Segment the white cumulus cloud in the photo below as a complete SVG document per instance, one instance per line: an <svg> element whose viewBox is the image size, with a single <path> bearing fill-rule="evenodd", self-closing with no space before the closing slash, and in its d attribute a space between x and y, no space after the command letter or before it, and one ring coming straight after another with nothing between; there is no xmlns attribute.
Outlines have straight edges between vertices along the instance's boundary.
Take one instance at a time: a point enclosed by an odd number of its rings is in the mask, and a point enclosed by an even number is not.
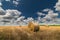
<svg viewBox="0 0 60 40"><path fill-rule="evenodd" d="M58 1L55 6L55 10L58 11L60 11L60 0L58 0Z"/></svg>
<svg viewBox="0 0 60 40"><path fill-rule="evenodd" d="M40 16L42 16L47 15L41 12L38 12L36 13Z"/></svg>
<svg viewBox="0 0 60 40"><path fill-rule="evenodd" d="M21 0L4 0L11 3L16 6L20 5L19 4L19 1Z"/></svg>
<svg viewBox="0 0 60 40"><path fill-rule="evenodd" d="M22 20L23 16L20 17L21 13L20 11L16 10L13 9L12 11L11 9L5 10L1 7L0 8L0 22L7 23L12 23L12 24L17 20L19 19L17 18L22 18L19 20Z"/></svg>
<svg viewBox="0 0 60 40"><path fill-rule="evenodd" d="M10 0L4 0L7 1L12 1Z"/></svg>
<svg viewBox="0 0 60 40"><path fill-rule="evenodd" d="M48 9L44 9L43 12L47 12L51 9L46 8Z"/></svg>
<svg viewBox="0 0 60 40"><path fill-rule="evenodd" d="M59 13L57 12L56 14L53 10L49 9L44 9L44 11L42 12L47 12L49 14L43 14L46 15L46 16L42 18L43 17L39 16L44 13L39 13L41 14L39 15L38 13L38 19L36 20L40 23L47 24L59 24L60 20L59 22L60 18L58 18L59 14L58 16Z"/></svg>
<svg viewBox="0 0 60 40"><path fill-rule="evenodd" d="M17 6L19 4L19 0L13 0L13 4Z"/></svg>

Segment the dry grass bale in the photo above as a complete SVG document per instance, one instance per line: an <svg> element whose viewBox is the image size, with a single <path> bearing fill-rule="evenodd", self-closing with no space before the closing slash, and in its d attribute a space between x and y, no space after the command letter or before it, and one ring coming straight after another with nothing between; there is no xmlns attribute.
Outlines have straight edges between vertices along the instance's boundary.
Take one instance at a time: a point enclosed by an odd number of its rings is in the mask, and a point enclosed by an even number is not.
<svg viewBox="0 0 60 40"><path fill-rule="evenodd" d="M40 31L39 30L39 26L35 26L34 28L34 32Z"/></svg>
<svg viewBox="0 0 60 40"><path fill-rule="evenodd" d="M39 31L39 25L35 24L31 22L29 22L28 27L31 31L35 32Z"/></svg>

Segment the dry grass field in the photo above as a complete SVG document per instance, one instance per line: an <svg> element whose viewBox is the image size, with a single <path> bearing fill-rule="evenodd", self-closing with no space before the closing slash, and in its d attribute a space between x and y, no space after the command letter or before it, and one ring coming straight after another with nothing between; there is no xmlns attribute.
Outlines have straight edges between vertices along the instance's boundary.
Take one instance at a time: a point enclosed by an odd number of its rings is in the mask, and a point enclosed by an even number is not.
<svg viewBox="0 0 60 40"><path fill-rule="evenodd" d="M52 26L46 27L47 26L42 26L38 27L41 29L37 32L31 31L30 30L27 26L21 26L23 27L17 26L0 26L0 40L60 40L60 26Z"/></svg>

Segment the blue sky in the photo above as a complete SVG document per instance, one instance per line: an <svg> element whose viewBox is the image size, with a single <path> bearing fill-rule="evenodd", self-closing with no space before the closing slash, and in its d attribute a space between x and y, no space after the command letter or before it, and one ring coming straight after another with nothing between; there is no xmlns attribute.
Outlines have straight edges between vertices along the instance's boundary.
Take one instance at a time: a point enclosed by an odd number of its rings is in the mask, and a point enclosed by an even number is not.
<svg viewBox="0 0 60 40"><path fill-rule="evenodd" d="M3 8L6 9L16 9L22 12L22 16L23 15L27 17L35 17L33 18L37 17L36 13L39 11L42 11L44 9L49 8L54 10L54 7L57 1L58 0L20 0L22 1L18 1L20 2L18 6L16 8L12 3L12 1L10 2L3 1ZM7 5L7 6L6 7L6 5Z"/></svg>
<svg viewBox="0 0 60 40"><path fill-rule="evenodd" d="M3 25L7 24L8 25L12 25L12 24L16 25L17 24L21 25L24 24L25 25L29 23L30 21L39 23L40 25L40 23L43 24L60 24L60 0L0 0L0 21ZM0 23L0 25L1 25L1 24Z"/></svg>

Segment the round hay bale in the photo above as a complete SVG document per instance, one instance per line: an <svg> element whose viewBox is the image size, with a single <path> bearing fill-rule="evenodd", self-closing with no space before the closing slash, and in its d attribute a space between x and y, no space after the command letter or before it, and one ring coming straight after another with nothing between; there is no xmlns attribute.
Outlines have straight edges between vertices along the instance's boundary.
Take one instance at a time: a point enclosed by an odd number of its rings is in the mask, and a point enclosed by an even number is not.
<svg viewBox="0 0 60 40"><path fill-rule="evenodd" d="M34 26L34 32L38 32L39 30L39 26Z"/></svg>

